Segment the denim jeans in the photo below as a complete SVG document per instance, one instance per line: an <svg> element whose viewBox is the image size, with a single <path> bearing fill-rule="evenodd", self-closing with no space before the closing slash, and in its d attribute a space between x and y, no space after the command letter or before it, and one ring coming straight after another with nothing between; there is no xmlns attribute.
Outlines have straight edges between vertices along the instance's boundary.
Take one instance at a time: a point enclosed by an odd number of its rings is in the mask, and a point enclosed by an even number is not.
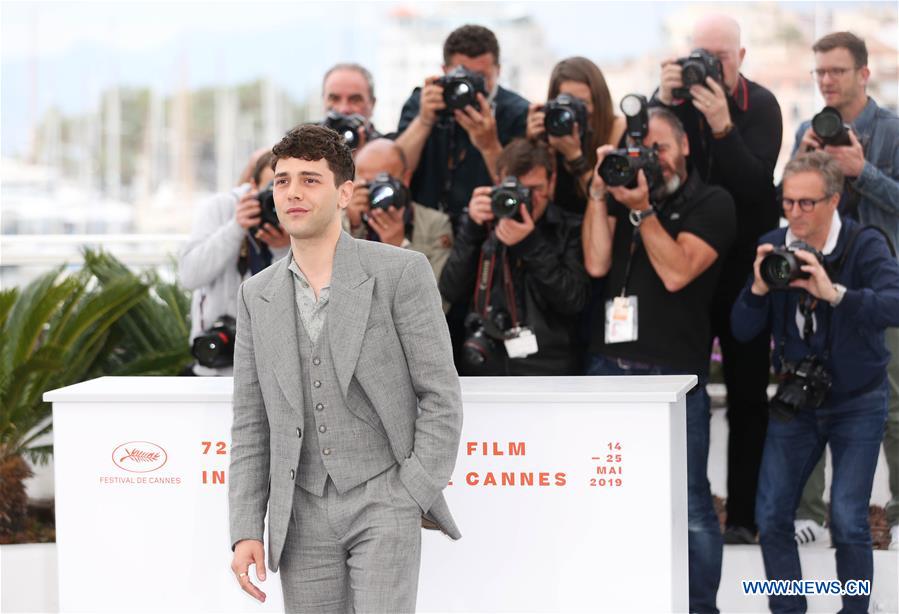
<svg viewBox="0 0 899 614"><path fill-rule="evenodd" d="M714 510L707 470L710 430L710 402L706 389L707 377L700 375L698 384L686 395L687 428L688 535L689 563L689 612L717 612L716 600L721 574L723 543L719 522ZM601 355L595 354L587 356L587 375L667 375L684 374L684 372L652 365L636 365Z"/></svg>
<svg viewBox="0 0 899 614"><path fill-rule="evenodd" d="M790 421L785 422L772 417L769 423L761 468L756 513L767 579L798 580L802 578L797 546L794 540L794 515L804 486L828 443L834 460L831 490L831 537L836 550L837 577L844 583L848 580L873 580L872 542L868 520L868 507L879 450L884 433L889 393L886 384L875 390L838 404L826 404L817 410L802 410ZM804 596L769 596L769 605L772 612L805 612L807 603ZM843 596L843 612L868 612L869 596Z"/></svg>

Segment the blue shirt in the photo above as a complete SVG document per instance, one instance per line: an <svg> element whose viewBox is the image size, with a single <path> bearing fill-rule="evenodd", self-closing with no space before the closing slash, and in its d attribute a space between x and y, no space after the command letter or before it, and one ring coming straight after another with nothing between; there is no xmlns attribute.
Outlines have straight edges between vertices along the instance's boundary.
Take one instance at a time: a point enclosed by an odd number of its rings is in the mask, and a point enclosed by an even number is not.
<svg viewBox="0 0 899 614"><path fill-rule="evenodd" d="M857 210L858 220L863 224L876 225L886 232L895 247L899 247L899 117L887 109L879 107L870 96L864 109L851 125L863 147L865 160L863 171L858 178L849 178L841 200L841 210L844 202L849 196L850 185L859 195ZM797 152L803 135L810 125L810 121L804 121L797 131L793 154Z"/></svg>

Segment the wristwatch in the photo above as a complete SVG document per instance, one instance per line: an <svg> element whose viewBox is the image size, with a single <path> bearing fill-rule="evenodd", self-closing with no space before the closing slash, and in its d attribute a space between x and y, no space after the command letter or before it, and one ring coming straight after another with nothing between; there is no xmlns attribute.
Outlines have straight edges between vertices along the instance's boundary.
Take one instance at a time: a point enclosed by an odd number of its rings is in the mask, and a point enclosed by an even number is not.
<svg viewBox="0 0 899 614"><path fill-rule="evenodd" d="M630 210L629 215L629 220L634 227L639 227L643 220L646 218L656 214L656 210L651 205L649 208L641 211Z"/></svg>
<svg viewBox="0 0 899 614"><path fill-rule="evenodd" d="M847 290L847 288L841 284L835 283L833 286L837 293L836 297L834 299L830 304L833 307L837 307L842 300Z"/></svg>

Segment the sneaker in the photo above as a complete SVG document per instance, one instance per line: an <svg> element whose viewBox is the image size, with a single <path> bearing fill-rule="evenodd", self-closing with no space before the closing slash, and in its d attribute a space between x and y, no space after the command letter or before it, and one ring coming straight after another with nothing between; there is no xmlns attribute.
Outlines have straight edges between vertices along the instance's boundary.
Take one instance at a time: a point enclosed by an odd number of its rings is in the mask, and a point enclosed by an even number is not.
<svg viewBox="0 0 899 614"><path fill-rule="evenodd" d="M798 546L815 547L828 547L830 543L828 531L823 525L819 524L813 520L805 519L799 519L794 522L795 533L794 537Z"/></svg>
<svg viewBox="0 0 899 614"><path fill-rule="evenodd" d="M732 545L755 544L756 542L755 534L748 528L740 526L727 526L723 535L723 540L725 544Z"/></svg>
<svg viewBox="0 0 899 614"><path fill-rule="evenodd" d="M891 540L889 546L889 550L899 550L899 525L893 525L890 529Z"/></svg>

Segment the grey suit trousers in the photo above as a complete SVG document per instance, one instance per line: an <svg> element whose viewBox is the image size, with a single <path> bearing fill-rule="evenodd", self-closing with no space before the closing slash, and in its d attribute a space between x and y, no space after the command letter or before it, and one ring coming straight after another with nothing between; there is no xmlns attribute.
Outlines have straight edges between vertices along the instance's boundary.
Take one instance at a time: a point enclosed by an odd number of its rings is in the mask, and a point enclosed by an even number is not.
<svg viewBox="0 0 899 614"><path fill-rule="evenodd" d="M286 611L318 613L377 612L403 613L415 611L421 548L421 509L400 481L398 464L341 495L329 478L322 498L312 494L299 487L295 489L292 513L280 566L280 574Z"/></svg>

